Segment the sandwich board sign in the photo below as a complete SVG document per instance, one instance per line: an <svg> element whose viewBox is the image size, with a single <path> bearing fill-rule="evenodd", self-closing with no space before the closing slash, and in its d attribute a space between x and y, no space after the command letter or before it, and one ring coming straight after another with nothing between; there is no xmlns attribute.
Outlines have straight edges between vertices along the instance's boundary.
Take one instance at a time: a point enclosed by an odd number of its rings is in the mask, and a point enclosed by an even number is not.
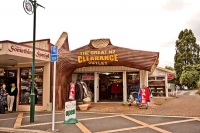
<svg viewBox="0 0 200 133"><path fill-rule="evenodd" d="M78 122L78 120L76 118L76 100L73 101L65 102L65 121L62 123L67 124L74 124Z"/></svg>

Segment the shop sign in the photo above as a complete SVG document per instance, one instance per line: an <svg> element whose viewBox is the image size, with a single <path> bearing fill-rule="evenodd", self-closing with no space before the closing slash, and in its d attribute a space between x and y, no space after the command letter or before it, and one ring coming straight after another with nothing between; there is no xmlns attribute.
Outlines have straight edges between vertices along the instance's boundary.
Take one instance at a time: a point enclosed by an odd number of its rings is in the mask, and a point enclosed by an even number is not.
<svg viewBox="0 0 200 133"><path fill-rule="evenodd" d="M82 80L94 80L94 76L82 76Z"/></svg>
<svg viewBox="0 0 200 133"><path fill-rule="evenodd" d="M105 50L103 51L86 51L80 52L80 54L77 59L78 63L83 63L87 62L88 64L95 65L108 65L108 62L118 62L118 53L117 55L115 50Z"/></svg>
<svg viewBox="0 0 200 133"><path fill-rule="evenodd" d="M65 121L67 121L72 118L72 119L76 119L76 100L73 101L65 102Z"/></svg>
<svg viewBox="0 0 200 133"><path fill-rule="evenodd" d="M168 74L168 80L170 80L174 79L174 74Z"/></svg>
<svg viewBox="0 0 200 133"><path fill-rule="evenodd" d="M13 45L9 45L8 47L8 51L12 53L20 53L28 55L31 55L32 57L32 53L33 53L31 48L24 47L20 46ZM34 55L38 58L43 59L49 59L50 57L49 53L37 50L36 49L36 54Z"/></svg>

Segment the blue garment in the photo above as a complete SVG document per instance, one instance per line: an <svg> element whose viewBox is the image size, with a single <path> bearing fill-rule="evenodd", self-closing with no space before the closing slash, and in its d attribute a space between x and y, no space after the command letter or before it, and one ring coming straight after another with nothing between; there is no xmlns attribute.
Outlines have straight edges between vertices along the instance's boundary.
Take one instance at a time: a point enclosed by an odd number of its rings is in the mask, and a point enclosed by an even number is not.
<svg viewBox="0 0 200 133"><path fill-rule="evenodd" d="M149 100L146 102L150 102L151 96L151 89L148 87L147 87L149 91Z"/></svg>
<svg viewBox="0 0 200 133"><path fill-rule="evenodd" d="M138 91L138 97L137 98L139 103L141 101L140 97L141 99L140 94L140 92L141 88L139 88Z"/></svg>

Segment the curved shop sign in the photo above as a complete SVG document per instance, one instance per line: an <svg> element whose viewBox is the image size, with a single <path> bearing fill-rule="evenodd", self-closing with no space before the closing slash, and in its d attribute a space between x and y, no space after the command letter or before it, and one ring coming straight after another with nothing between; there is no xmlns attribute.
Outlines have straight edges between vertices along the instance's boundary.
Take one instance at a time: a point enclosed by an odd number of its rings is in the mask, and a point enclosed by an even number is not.
<svg viewBox="0 0 200 133"><path fill-rule="evenodd" d="M105 65L109 64L107 62L109 61L114 62L118 62L118 54L114 53L117 51L113 50L108 50L110 51L103 50L105 51L88 51L80 52L80 54L77 59L78 63L83 63L87 62L88 64L97 65Z"/></svg>

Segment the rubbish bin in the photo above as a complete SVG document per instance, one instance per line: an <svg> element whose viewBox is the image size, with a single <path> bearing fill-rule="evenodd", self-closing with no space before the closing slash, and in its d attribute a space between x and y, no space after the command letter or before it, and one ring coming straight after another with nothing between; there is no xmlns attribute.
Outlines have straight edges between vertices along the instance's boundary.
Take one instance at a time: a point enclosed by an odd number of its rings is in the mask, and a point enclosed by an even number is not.
<svg viewBox="0 0 200 133"><path fill-rule="evenodd" d="M52 111L52 103L47 103L47 111Z"/></svg>

